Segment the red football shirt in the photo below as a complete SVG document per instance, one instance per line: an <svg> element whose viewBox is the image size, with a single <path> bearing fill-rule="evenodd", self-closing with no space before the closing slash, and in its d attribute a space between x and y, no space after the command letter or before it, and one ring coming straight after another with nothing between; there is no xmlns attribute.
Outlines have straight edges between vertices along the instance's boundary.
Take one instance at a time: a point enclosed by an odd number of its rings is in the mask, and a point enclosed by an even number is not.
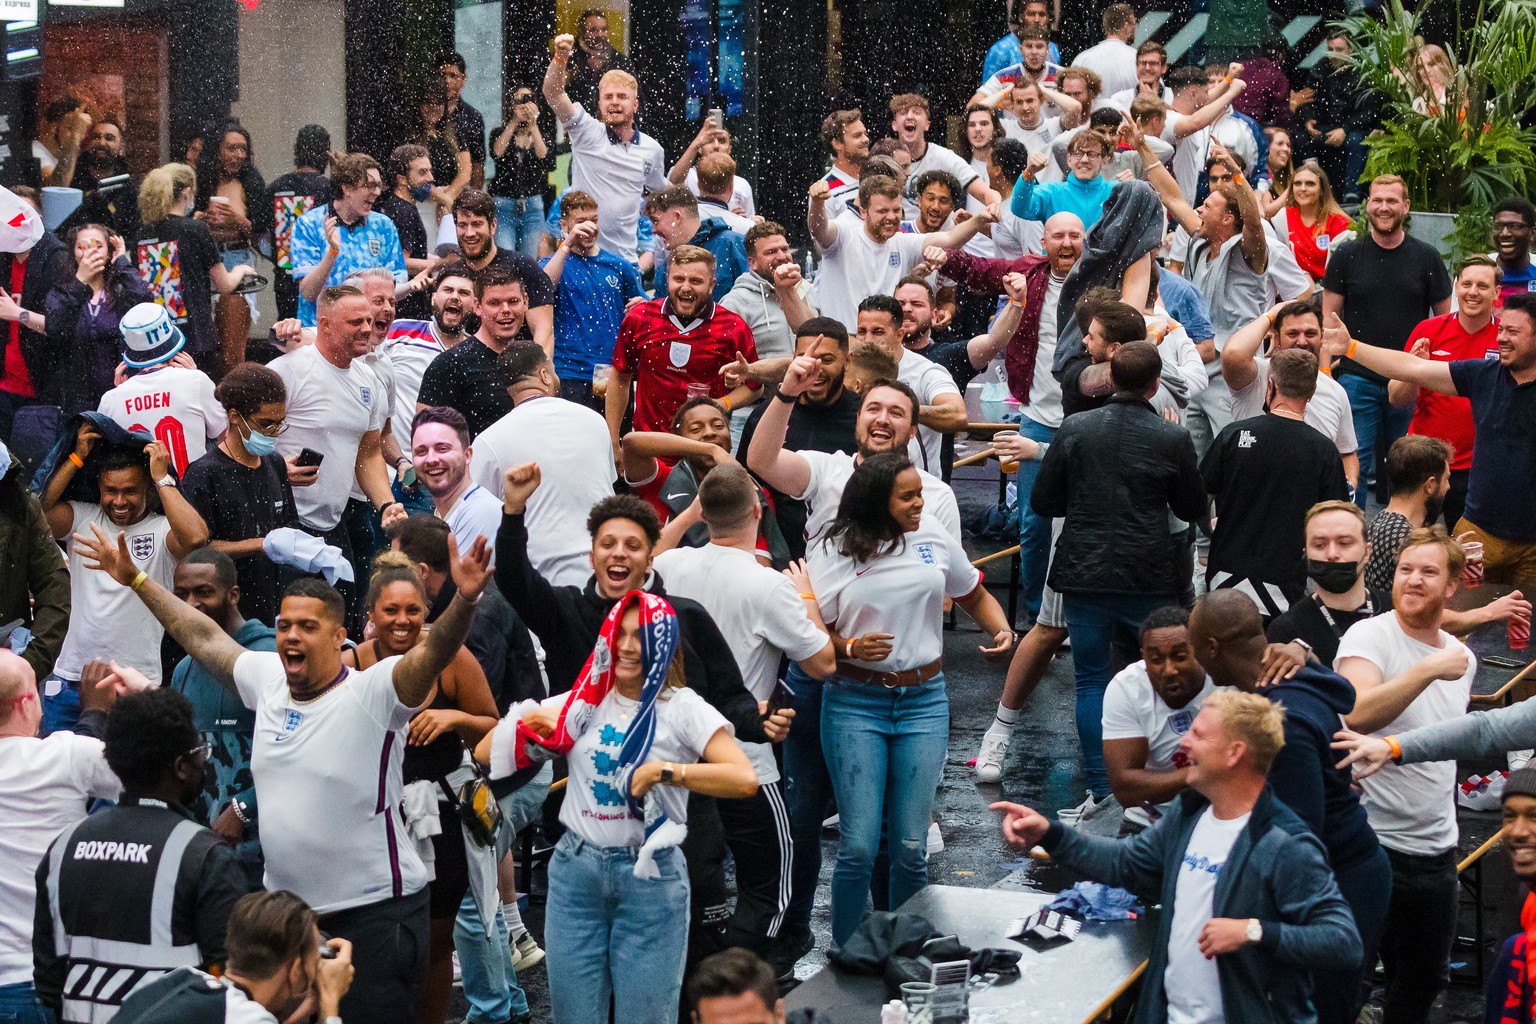
<svg viewBox="0 0 1536 1024"><path fill-rule="evenodd" d="M708 304L697 319L685 323L673 315L669 300L657 299L635 305L623 318L611 363L616 371L633 374L635 402L634 430L670 432L672 418L686 400L689 384L706 384L710 397L722 398L730 393L718 371L741 353L750 361L757 358L753 336L744 319L715 303Z"/></svg>
<svg viewBox="0 0 1536 1024"><path fill-rule="evenodd" d="M1455 448L1451 469L1468 469L1471 465L1475 434L1475 426L1469 400L1464 398L1447 396L1421 388L1416 408L1410 424L1409 433L1443 439ZM1408 349L1420 338L1427 338L1431 344L1430 358L1442 362L1472 359L1497 358L1497 318L1475 334L1469 334L1462 326L1455 312L1427 319L1415 327L1409 336Z"/></svg>

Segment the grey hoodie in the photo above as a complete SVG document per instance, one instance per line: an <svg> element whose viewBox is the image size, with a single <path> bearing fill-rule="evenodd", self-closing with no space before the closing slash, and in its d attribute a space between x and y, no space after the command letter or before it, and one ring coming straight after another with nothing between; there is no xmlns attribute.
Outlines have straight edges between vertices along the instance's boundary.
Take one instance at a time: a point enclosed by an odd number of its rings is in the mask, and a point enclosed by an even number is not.
<svg viewBox="0 0 1536 1024"><path fill-rule="evenodd" d="M759 359L786 358L794 355L794 332L790 329L772 283L750 270L738 276L729 292L718 301L720 305L739 315L751 329ZM810 282L802 280L796 290L815 314L820 312L810 295L812 289Z"/></svg>

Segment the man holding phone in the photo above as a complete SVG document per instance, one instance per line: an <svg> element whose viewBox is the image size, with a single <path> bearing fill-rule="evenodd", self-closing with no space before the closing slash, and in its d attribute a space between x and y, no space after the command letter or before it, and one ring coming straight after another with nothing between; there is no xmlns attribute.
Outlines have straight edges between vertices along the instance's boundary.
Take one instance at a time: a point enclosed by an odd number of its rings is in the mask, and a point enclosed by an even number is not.
<svg viewBox="0 0 1536 1024"><path fill-rule="evenodd" d="M756 550L761 507L751 476L737 463L724 463L713 468L700 484L694 505L676 519L689 521L701 516L710 533L710 544L697 548L674 548L657 555L652 566L671 594L694 599L708 611L728 641L748 689L765 707L789 705L778 674L782 659L787 656L815 679L827 678L836 668L835 652L800 563L782 574L757 562ZM738 900L726 934L727 944L750 949L769 960L782 975L804 950L780 932L787 913L792 852L786 811L774 755L767 743L741 743L759 778L759 792L748 800L719 800L720 814L736 864Z"/></svg>

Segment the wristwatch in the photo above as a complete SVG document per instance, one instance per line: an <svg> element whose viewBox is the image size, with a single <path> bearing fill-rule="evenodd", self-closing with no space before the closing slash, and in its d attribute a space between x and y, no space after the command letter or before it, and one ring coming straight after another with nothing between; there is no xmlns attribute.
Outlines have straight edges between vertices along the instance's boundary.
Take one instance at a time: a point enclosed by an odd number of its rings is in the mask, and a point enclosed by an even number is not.
<svg viewBox="0 0 1536 1024"><path fill-rule="evenodd" d="M1248 942L1253 943L1257 943L1261 941L1263 935L1261 923L1257 918L1250 918L1247 924L1245 935Z"/></svg>
<svg viewBox="0 0 1536 1024"><path fill-rule="evenodd" d="M20 311L18 319L20 323L24 325L29 324L32 313L28 310L23 308Z"/></svg>
<svg viewBox="0 0 1536 1024"><path fill-rule="evenodd" d="M177 487L179 484L177 477L172 473L167 473L155 482L156 487Z"/></svg>
<svg viewBox="0 0 1536 1024"><path fill-rule="evenodd" d="M659 782L664 785L673 785L674 781L674 769L672 764L666 763L662 768L660 773Z"/></svg>

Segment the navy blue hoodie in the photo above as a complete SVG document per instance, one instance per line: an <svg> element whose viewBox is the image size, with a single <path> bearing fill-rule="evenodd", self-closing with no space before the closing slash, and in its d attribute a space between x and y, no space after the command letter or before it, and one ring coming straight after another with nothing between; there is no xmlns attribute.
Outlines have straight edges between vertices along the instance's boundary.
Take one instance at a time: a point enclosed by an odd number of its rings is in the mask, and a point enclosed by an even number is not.
<svg viewBox="0 0 1536 1024"><path fill-rule="evenodd" d="M1353 790L1350 771L1334 767L1340 756L1329 747L1334 734L1342 727L1339 717L1353 710L1356 694L1348 680L1312 661L1298 671L1294 677L1259 692L1285 707L1284 744L1268 775L1276 797L1295 812L1324 844L1334 872L1346 871L1374 856L1379 843Z"/></svg>

